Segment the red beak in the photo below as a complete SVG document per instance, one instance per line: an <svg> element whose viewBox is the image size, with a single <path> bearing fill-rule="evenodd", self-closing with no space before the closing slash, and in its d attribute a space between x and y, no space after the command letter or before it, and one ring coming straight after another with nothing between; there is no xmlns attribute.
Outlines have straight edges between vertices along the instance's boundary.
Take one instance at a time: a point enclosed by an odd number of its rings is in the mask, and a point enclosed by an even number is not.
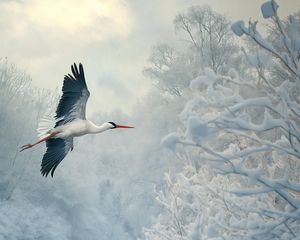
<svg viewBox="0 0 300 240"><path fill-rule="evenodd" d="M121 125L116 125L116 128L135 128L131 126Z"/></svg>

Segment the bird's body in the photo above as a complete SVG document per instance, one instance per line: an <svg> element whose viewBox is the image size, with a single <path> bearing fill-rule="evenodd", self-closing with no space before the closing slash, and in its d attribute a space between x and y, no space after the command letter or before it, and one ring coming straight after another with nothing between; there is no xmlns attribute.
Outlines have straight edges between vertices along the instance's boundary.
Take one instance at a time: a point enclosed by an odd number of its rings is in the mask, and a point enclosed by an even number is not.
<svg viewBox="0 0 300 240"><path fill-rule="evenodd" d="M51 172L52 177L55 170L58 165L64 158L70 150L73 150L73 138L89 134L94 134L103 132L110 129L121 128L131 128L133 127L122 125L118 125L112 122L106 122L101 125L97 125L86 119L86 104L90 94L87 87L85 80L84 72L82 64L79 64L79 70L75 63L71 68L73 75L69 74L65 76L62 90L63 94L59 102L54 119L53 121L45 121L51 124L42 125L40 132L42 136L36 143L23 145L21 151L32 147L42 142L46 141L47 150L43 157L41 168L42 175L46 176Z"/></svg>
<svg viewBox="0 0 300 240"><path fill-rule="evenodd" d="M72 121L65 124L52 129L52 130L48 133L59 132L54 138L60 138L65 139L71 137L77 137L82 136L88 134L93 134L100 133L107 130L111 129L111 125L106 123L102 124L103 125L98 126L90 121L88 120L80 119L76 119Z"/></svg>

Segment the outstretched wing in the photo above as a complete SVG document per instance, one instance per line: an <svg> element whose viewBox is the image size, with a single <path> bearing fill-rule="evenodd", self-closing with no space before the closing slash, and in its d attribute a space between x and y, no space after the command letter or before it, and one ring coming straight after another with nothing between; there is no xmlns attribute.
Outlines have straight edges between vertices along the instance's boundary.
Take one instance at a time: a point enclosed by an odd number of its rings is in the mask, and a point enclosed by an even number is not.
<svg viewBox="0 0 300 240"><path fill-rule="evenodd" d="M62 90L63 94L59 102L56 112L55 119L63 119L63 121L56 122L58 126L62 122L64 123L72 121L77 118L82 119L86 119L86 104L90 94L87 87L85 79L83 67L81 63L79 63L79 71L76 64L75 64L71 66L72 74L65 75Z"/></svg>
<svg viewBox="0 0 300 240"><path fill-rule="evenodd" d="M51 170L51 176L53 177L54 172L56 168L59 164L65 157L71 148L72 151L73 147L73 138L62 139L60 138L54 138L47 140L46 143L47 150L43 157L41 165L41 174L46 177L47 177Z"/></svg>

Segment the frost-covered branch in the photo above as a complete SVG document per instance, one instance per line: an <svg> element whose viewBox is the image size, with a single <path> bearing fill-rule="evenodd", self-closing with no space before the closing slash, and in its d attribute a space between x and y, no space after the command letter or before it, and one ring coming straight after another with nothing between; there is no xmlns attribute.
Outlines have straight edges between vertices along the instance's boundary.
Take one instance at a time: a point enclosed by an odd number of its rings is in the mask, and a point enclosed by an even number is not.
<svg viewBox="0 0 300 240"><path fill-rule="evenodd" d="M294 17L290 15L289 21L289 25L290 31L288 35L284 29L283 24L279 17L277 13L278 6L275 0L271 0L263 4L261 8L264 18L271 18L275 23L278 29L281 34L282 39L282 43L286 51L282 53L276 50L271 44L266 41L256 29L257 22L251 23L250 21L248 28L245 26L243 21L239 21L233 24L232 27L233 32L238 36L242 36L244 34L250 38L259 46L275 56L286 68L291 73L296 76L298 82L300 79L300 68L298 55L300 50L299 33L298 23Z"/></svg>
<svg viewBox="0 0 300 240"><path fill-rule="evenodd" d="M261 8L264 17L272 19L277 36L276 43L263 38L256 28L257 22L250 22L247 29L242 21L233 24L232 29L235 34L252 40L256 48L253 56L247 55L247 49L243 50L249 63L246 73L239 74L238 70L232 68L221 74L207 68L190 82L191 98L185 105L179 116L181 124L177 131L166 136L160 141L163 146L170 149L180 157L183 151L189 159L183 160L192 164L173 179L168 181L170 187L178 190L178 198L172 197L172 189L165 189L161 202L165 206L169 216L162 214L160 223L154 226L168 232L167 225L162 223L162 219L173 219L172 214L181 219L183 239L190 239L190 236L201 236L205 239L221 237L228 239L262 238L267 239L291 239L300 234L299 220L300 200L300 106L300 69L299 65L300 43L299 24L292 15L287 22L282 21L277 14L278 5L272 0L263 4ZM184 208L187 212L188 218L182 213ZM170 211L170 205L178 209Z"/></svg>

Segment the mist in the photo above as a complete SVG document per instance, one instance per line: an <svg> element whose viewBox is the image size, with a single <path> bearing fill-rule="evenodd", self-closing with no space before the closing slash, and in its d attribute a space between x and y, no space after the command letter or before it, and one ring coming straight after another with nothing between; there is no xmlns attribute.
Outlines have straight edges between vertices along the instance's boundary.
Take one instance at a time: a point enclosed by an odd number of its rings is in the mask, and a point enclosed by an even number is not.
<svg viewBox="0 0 300 240"><path fill-rule="evenodd" d="M153 24L143 19L142 23L148 30L143 29L133 20L143 18L148 4L137 14L132 14L140 7L138 3L111 1L103 5L91 1L85 6L88 11L69 21L67 17L77 13L78 8L70 8L64 17L55 19L58 28L49 32L49 38L57 40L57 36L65 31L65 35L47 50L43 62L37 46L35 58L25 57L34 54L25 49L28 43L17 45L20 56L5 49L0 59L0 239L162 239L296 239L300 231L299 217L300 199L299 165L300 138L299 121L300 37L299 6L275 1L248 4L255 10L254 16L260 15L263 23L232 18L220 11L217 4L203 5L201 1L177 2L173 7L167 3L161 7ZM55 112L61 95L63 76L71 72L70 65L82 61L91 97L88 102L87 117L96 124L112 121L116 123L132 125L134 129L112 129L100 134L82 136L74 139L74 148L58 166L53 176L43 177L40 172L41 161L46 150L44 143L19 153L21 145L37 141L37 128L41 117ZM0 5L6 14L9 10L24 14L26 21L18 26L16 19L8 18L11 28L20 30L5 36L5 42L21 34L26 35L52 29L53 13L33 1L22 10L18 1L1 1ZM78 34L87 47L74 40L58 62L54 51L62 51L64 43ZM90 25L100 17L103 25L113 27L114 31L98 26L91 35ZM28 25L27 19L33 22L40 17L40 25ZM41 36L41 43L49 46L48 40ZM64 9L63 3L54 6L54 9ZM280 8L290 17L280 15ZM126 42L131 40L138 44L133 46ZM98 6L97 11L91 11L91 6ZM79 25L70 29L71 23ZM161 21L162 28L156 28ZM141 42L148 43L145 48ZM103 58L96 57L101 53Z"/></svg>

